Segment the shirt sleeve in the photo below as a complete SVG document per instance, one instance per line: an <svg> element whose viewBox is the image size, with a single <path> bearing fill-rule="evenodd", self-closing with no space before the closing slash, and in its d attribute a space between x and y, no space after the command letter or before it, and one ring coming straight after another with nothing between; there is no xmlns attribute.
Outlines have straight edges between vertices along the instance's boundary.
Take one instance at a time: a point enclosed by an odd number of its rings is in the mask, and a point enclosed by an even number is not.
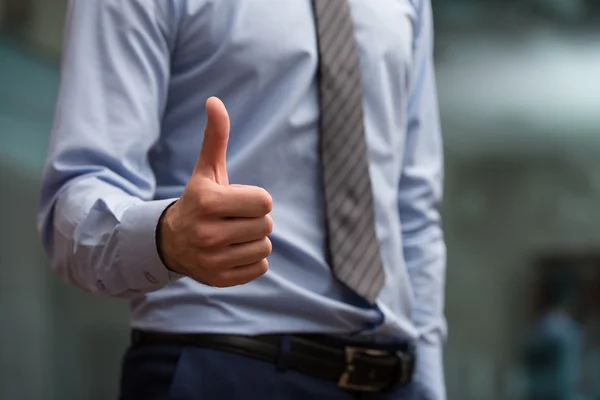
<svg viewBox="0 0 600 400"><path fill-rule="evenodd" d="M435 400L445 399L442 348L446 333L446 322L444 314L446 251L439 210L443 187L443 147L440 128L433 58L433 26L430 0L414 0L417 16L414 26L413 66L411 71L408 107L408 125L403 170L399 186L399 208L402 230L404 255L413 290L414 302L413 319L419 334L419 339L417 344L419 357L416 370L415 383L423 392L420 398Z"/></svg>
<svg viewBox="0 0 600 400"><path fill-rule="evenodd" d="M55 120L43 179L38 221L38 226L47 256L54 270L69 283L89 292L125 297L157 290L179 277L164 267L157 253L155 235L158 219L164 210L174 199L154 201L155 179L148 161L148 153L159 137L162 113L166 102L169 77L169 62L173 39L174 11L166 0L71 0L69 4L63 54L61 80Z"/></svg>

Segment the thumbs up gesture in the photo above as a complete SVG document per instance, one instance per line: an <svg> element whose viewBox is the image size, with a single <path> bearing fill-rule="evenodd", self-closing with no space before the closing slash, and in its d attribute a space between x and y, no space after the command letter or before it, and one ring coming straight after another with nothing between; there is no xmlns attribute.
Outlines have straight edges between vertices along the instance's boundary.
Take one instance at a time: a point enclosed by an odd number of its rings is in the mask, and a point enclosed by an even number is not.
<svg viewBox="0 0 600 400"><path fill-rule="evenodd" d="M192 175L179 200L165 212L159 223L160 238L157 244L163 259L169 269L192 278L206 285L217 287L229 287L248 283L265 274L268 269L267 256L272 252L272 245L267 236L272 232L273 222L269 214L272 208L272 198L266 190L252 186L229 185L226 167L226 152L229 138L230 120L224 104L218 98L210 98L206 103L207 121L202 148Z"/></svg>

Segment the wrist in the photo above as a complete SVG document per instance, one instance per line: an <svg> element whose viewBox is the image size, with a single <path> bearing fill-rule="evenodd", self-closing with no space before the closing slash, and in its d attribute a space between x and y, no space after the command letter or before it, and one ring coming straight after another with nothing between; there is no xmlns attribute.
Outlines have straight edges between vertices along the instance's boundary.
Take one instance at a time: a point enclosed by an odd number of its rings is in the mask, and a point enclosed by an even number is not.
<svg viewBox="0 0 600 400"><path fill-rule="evenodd" d="M156 231L156 246L159 257L165 267L171 271L180 274L177 267L177 263L173 259L171 255L171 250L170 239L172 238L174 230L173 230L172 225L173 215L177 201L175 201L167 206L159 218Z"/></svg>

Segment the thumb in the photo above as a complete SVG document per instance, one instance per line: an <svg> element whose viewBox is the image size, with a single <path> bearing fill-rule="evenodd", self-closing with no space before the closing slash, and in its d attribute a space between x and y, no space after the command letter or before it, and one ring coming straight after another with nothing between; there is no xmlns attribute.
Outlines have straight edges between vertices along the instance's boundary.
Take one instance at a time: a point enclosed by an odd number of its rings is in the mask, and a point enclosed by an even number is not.
<svg viewBox="0 0 600 400"><path fill-rule="evenodd" d="M228 185L228 179L226 167L226 155L230 129L230 122L228 113L225 106L221 100L215 97L210 97L206 103L206 109L207 119L202 147L200 153L194 172L212 180L221 185Z"/></svg>

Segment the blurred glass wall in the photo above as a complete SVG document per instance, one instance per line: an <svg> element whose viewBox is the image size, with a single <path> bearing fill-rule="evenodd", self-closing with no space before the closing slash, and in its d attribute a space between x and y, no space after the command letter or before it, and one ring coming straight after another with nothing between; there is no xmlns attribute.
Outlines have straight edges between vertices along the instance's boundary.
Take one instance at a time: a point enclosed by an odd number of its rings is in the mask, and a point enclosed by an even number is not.
<svg viewBox="0 0 600 400"><path fill-rule="evenodd" d="M444 215L449 254L447 300L450 337L446 352L447 381L450 400L600 399L600 211L600 2L591 0L434 0L437 29L436 53L439 91L446 148L446 189ZM40 176L51 126L58 79L61 30L66 0L0 0L0 202L0 399L115 399L121 354L127 343L127 306L123 301L91 297L63 284L46 266L35 230L35 214Z"/></svg>
<svg viewBox="0 0 600 400"><path fill-rule="evenodd" d="M115 399L121 355L127 344L127 304L117 300L93 297L67 286L47 267L35 228L35 218L41 174L52 123L58 84L58 62L66 0L0 0L0 16L3 20L0 40L0 272L0 400L98 400Z"/></svg>

